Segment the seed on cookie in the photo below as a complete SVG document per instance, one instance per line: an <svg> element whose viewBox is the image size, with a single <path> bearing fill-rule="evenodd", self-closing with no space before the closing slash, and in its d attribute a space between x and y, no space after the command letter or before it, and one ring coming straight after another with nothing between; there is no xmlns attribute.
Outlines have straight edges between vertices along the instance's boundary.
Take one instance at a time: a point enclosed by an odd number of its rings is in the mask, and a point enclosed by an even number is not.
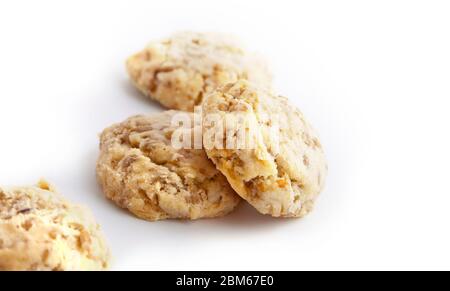
<svg viewBox="0 0 450 291"><path fill-rule="evenodd" d="M159 102L167 108L188 111L193 111L195 106L200 105L204 96L218 86L244 79L271 87L271 76L264 61L255 55L246 52L236 39L227 35L215 33L179 32L166 39L150 43L147 48L129 58L127 62L127 67L131 80L140 91L147 96Z"/></svg>
<svg viewBox="0 0 450 291"><path fill-rule="evenodd" d="M193 147L195 136L201 137L201 125L195 127L193 113L174 111L168 111L151 116L134 116L105 130L101 135L100 148L100 155L97 165L97 172L98 180L106 196L119 206L128 210L139 218L151 221L167 219L195 219L219 217L228 214L237 206L241 199L232 189L223 175L217 170L212 162L208 159L204 150ZM179 121L186 121L181 128Z"/></svg>
<svg viewBox="0 0 450 291"><path fill-rule="evenodd" d="M277 96L269 91L247 81L241 80L221 87L208 95L203 102L203 129L205 149L208 156L226 177L236 192L256 208L259 212L277 217L303 217L311 211L318 195L324 187L324 180L327 170L327 166L325 156L317 135L300 111L284 97ZM224 133L229 132L227 121L237 115L241 116L243 132L241 144L248 145L242 148L225 148L209 145L224 144L234 144L227 141L231 137ZM208 122L213 115L215 122ZM217 129L219 122L224 128Z"/></svg>
<svg viewBox="0 0 450 291"><path fill-rule="evenodd" d="M0 188L0 270L24 271L29 270L54 270L58 271L77 270L101 270L108 269L110 254L98 225L94 220L91 213L83 207L71 204L58 194L48 183L41 181L36 187Z"/></svg>

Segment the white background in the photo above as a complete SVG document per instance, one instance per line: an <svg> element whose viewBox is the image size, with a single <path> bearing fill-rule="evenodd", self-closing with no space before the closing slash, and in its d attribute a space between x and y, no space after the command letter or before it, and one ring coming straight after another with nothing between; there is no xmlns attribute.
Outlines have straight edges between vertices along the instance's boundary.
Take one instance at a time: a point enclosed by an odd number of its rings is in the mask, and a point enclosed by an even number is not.
<svg viewBox="0 0 450 291"><path fill-rule="evenodd" d="M70 199L90 206L104 230L114 255L113 269L176 270L200 270L421 269L450 269L450 170L449 106L450 94L450 5L448 1L231 1L131 1L0 1L0 185L30 185L44 176ZM262 216L244 204L233 214L223 219L194 222L171 221L152 223L139 220L117 208L103 197L95 179L95 164L98 153L98 135L104 127L136 114L162 111L161 107L141 97L128 82L123 62L129 55L143 48L147 42L180 30L221 31L237 35L245 41L249 49L258 51L270 59L275 74L278 93L291 97L319 131L328 156L330 171L326 189L321 196L315 212L305 220L278 220Z"/></svg>

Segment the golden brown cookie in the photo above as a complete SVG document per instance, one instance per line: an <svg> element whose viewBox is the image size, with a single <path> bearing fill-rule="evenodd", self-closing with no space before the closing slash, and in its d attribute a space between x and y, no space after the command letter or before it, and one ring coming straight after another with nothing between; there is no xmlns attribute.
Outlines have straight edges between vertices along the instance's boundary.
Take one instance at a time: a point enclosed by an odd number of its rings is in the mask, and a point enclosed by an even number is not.
<svg viewBox="0 0 450 291"><path fill-rule="evenodd" d="M58 194L47 183L42 181L38 186L34 187L0 188L0 270L12 270L16 271L33 270L54 270L58 271L77 270L103 270L108 267L110 255L98 225L94 220L89 211L82 207L71 204Z"/></svg>
<svg viewBox="0 0 450 291"><path fill-rule="evenodd" d="M225 178L208 159L203 149L181 149L173 147L172 138L179 128L178 124L172 124L173 117L181 114L189 120L189 127L183 130L193 134L195 130L201 130L201 126L195 127L191 123L193 114L175 111L169 111L151 116L140 116L132 117L124 122L113 126L105 130L101 136L100 155L97 165L97 176L106 196L121 207L127 209L140 218L152 221L167 219L194 219L219 217L227 214L233 210L241 200L231 188Z"/></svg>
<svg viewBox="0 0 450 291"><path fill-rule="evenodd" d="M220 88L206 97L203 106L205 147L209 157L226 177L236 192L263 214L269 214L275 217L303 217L312 210L316 198L323 188L327 171L325 156L318 138L316 134L299 110L286 99L271 93L245 81L240 81ZM218 137L211 134L214 130L216 124L208 123L208 118L215 116L224 121L227 117L238 114L244 117L246 137L249 146L237 148L219 147L213 141ZM218 139L224 139L223 146L227 137L219 132Z"/></svg>
<svg viewBox="0 0 450 291"><path fill-rule="evenodd" d="M231 37L223 34L212 33L179 32L166 39L150 43L148 47L128 59L127 68L132 81L139 90L144 94L159 102L167 108L188 111L193 111L194 107L201 104L204 95L221 85L241 79L245 79L266 86L271 86L271 76L268 71L266 63L258 57L244 51L238 41Z"/></svg>

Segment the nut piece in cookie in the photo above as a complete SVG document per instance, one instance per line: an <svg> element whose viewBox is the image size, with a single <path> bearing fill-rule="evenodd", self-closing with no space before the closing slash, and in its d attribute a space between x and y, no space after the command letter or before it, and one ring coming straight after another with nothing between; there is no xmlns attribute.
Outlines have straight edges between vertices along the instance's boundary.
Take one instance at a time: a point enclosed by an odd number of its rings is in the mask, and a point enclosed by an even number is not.
<svg viewBox="0 0 450 291"><path fill-rule="evenodd" d="M246 81L241 81L226 85L207 96L203 104L203 129L205 149L208 156L226 177L236 192L256 208L259 212L277 217L303 217L312 210L316 198L323 188L327 171L327 165L322 147L316 134L301 112L285 98L277 96ZM239 143L245 147L236 147L237 143L229 143L230 131L234 137L236 132L229 130L229 120L240 120L235 116L240 116L245 135L241 135L246 141ZM218 119L227 130L217 130ZM216 119L214 123L208 121L212 117ZM221 141L218 145L217 140Z"/></svg>
<svg viewBox="0 0 450 291"><path fill-rule="evenodd" d="M241 200L232 189L223 175L218 171L202 149L192 149L189 145L174 147L172 141L181 132L187 134L189 143L195 136L199 136L201 148L201 126L194 127L193 113L174 111L170 111L151 116L140 116L132 117L124 122L113 126L105 130L101 135L100 154L97 165L97 174L98 180L106 196L121 207L127 209L140 218L151 221L167 219L195 219L219 217L227 214L233 210ZM178 121L180 117L186 121L185 127L180 127Z"/></svg>
<svg viewBox="0 0 450 291"><path fill-rule="evenodd" d="M58 194L46 182L42 181L35 187L0 188L0 270L15 271L42 270L40 271L104 270L108 268L110 254L99 227L88 210L83 207L71 204Z"/></svg>
<svg viewBox="0 0 450 291"><path fill-rule="evenodd" d="M131 80L140 91L147 96L159 102L167 108L193 112L195 106L200 105L205 94L218 86L244 79L266 86L271 86L271 76L268 71L266 63L255 55L245 52L234 38L224 34L212 33L179 32L164 40L152 42L142 51L129 58L127 62L127 67Z"/></svg>

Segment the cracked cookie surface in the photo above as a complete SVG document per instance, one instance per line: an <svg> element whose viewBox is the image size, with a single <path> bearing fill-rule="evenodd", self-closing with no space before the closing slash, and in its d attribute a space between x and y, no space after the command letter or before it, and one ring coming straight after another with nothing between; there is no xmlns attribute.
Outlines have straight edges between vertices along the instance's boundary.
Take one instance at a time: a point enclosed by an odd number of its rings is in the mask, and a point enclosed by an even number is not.
<svg viewBox="0 0 450 291"><path fill-rule="evenodd" d="M145 49L129 58L127 62L127 68L131 79L135 86L145 95L159 102L167 108L193 112L195 106L200 105L205 94L222 85L244 79L266 86L271 86L271 76L264 61L255 55L244 51L238 41L228 35L212 33L179 32L166 39L150 43Z"/></svg>
<svg viewBox="0 0 450 291"><path fill-rule="evenodd" d="M177 149L172 146L172 136L179 128L172 124L172 119L176 114L181 114L189 120L189 127L184 129L193 137L196 130L201 130L201 126L193 127L193 113L173 111L169 111L151 116L136 116L105 130L101 135L100 150L100 156L97 165L97 176L106 196L119 206L128 210L138 217L146 220L153 221L167 219L195 219L219 217L228 214L237 206L241 199L232 189L223 175L218 171L202 149Z"/></svg>
<svg viewBox="0 0 450 291"><path fill-rule="evenodd" d="M208 116L217 116L222 120L233 114L242 114L245 118L246 123L247 141L251 141L252 146L238 149L228 148L222 149L216 146L207 144L212 135L204 136L206 151L209 157L226 177L236 192L256 208L259 212L277 217L303 217L312 210L316 198L323 188L327 171L327 165L322 147L316 134L301 112L285 98L278 96L245 81L239 81L233 84L225 85L209 95L203 103L203 113L205 122ZM215 125L204 122L204 134L211 132ZM222 135L218 138L228 138Z"/></svg>
<svg viewBox="0 0 450 291"><path fill-rule="evenodd" d="M0 270L16 271L39 270L45 271L94 270L103 270L108 268L110 256L109 252L98 225L88 210L83 207L71 204L58 194L46 182L42 181L35 187L0 188Z"/></svg>

